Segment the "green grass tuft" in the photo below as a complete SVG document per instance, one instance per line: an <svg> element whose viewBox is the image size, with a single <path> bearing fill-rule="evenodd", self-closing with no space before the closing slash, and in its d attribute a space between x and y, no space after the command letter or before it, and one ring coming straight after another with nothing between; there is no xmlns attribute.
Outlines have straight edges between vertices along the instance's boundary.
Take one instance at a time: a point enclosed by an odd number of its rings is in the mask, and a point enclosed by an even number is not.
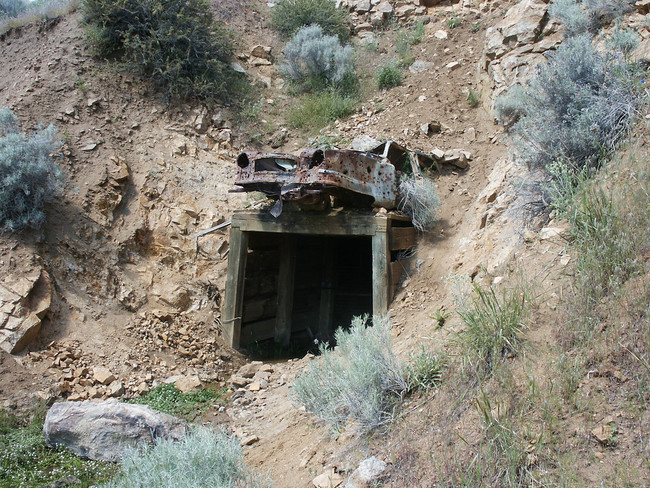
<svg viewBox="0 0 650 488"><path fill-rule="evenodd" d="M162 384L142 396L128 401L132 403L148 405L155 410L172 415L178 416L188 420L193 420L213 405L224 403L225 389L218 390L211 388L206 388L197 392L183 393L173 384Z"/></svg>
<svg viewBox="0 0 650 488"><path fill-rule="evenodd" d="M334 91L325 91L318 93L305 96L299 99L298 103L290 110L287 119L289 124L294 127L304 129L308 131L316 131L337 120L347 117L353 113L356 109L358 102L356 98L346 96Z"/></svg>

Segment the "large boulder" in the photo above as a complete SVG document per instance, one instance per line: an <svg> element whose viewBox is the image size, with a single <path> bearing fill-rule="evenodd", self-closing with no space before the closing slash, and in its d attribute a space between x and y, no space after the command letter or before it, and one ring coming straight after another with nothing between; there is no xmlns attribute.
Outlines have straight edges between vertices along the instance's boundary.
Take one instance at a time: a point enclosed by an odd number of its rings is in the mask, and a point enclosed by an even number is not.
<svg viewBox="0 0 650 488"><path fill-rule="evenodd" d="M112 401L96 402L85 401L81 402L65 402L54 404L47 413L43 429L46 444L50 447L64 446L76 455L95 460L119 462L125 449L146 447L152 445L159 439L170 439L178 440L184 436L188 427L186 422L170 415L158 412L145 405L128 404Z"/></svg>

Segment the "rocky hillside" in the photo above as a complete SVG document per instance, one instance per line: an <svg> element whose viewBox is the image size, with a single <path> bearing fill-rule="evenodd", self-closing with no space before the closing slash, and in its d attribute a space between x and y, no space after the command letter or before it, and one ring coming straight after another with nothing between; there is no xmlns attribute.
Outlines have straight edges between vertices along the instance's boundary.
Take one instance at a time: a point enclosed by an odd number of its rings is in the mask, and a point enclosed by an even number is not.
<svg viewBox="0 0 650 488"><path fill-rule="evenodd" d="M455 311L454 287L442 277L466 275L482 286L506 290L527 282L532 297L524 350L510 357L498 375L478 385L460 377L454 360L442 389L409 398L391 429L361 440L344 435L334 438L290 402L288 393L294 379L314 356L263 365L223 345L220 316L228 251L228 227L202 235L196 234L229 220L232 211L258 204L251 196L229 193L236 173L235 156L248 148L294 152L313 144L310 135L288 125L284 115L294 102L276 68L283 42L268 28L269 6L260 2L230 9L227 24L241 31L236 60L261 95L246 111L167 106L143 80L91 57L77 12L10 30L1 37L0 106L10 106L26 131L53 122L63 141L65 189L48 210L47 223L40 231L0 235L0 340L0 408L26 411L39 401L130 398L170 381L184 391L207 385L227 386L231 393L228 406L207 411L203 421L229 428L242 440L249 465L270 475L277 487L340 486L365 458L376 455L387 463L382 486L511 486L503 480L514 479L531 486L631 486L648 484L648 396L640 366L609 336L596 355L567 348L556 328L564 321L574 263L578 259L567 243L570 224L536 207L538 196L520 188L539 177L513 161L501 127L494 122L493 102L507 87L531 75L533 67L564 40L563 28L549 17L547 4L540 0L441 3L360 1L343 3L352 13L364 99L354 114L329 126L318 136L347 146L362 137L396 141L453 163L432 171L442 203L436 227L420 236L412 273L406 277L390 309L395 347L405 359L420 347L457 355L455 340L464 325L455 319L443 327L434 320L440 310ZM395 58L398 37L417 20L425 25L422 41L410 47L413 58L402 85L383 92L374 87L375 68ZM642 39L632 58L648 62L650 35L646 0L640 0L623 21ZM558 397L557 366L572 363L572 395ZM647 161L646 129L640 126L628 151L638 160ZM639 174L644 169L623 166L612 174ZM639 300L647 299L647 283L641 275ZM469 106L468 94L480 93L480 106ZM501 458L523 454L523 458L510 465ZM648 333L646 315L637 320ZM475 465L486 466L484 472L469 471ZM603 329L614 317L602 317Z"/></svg>

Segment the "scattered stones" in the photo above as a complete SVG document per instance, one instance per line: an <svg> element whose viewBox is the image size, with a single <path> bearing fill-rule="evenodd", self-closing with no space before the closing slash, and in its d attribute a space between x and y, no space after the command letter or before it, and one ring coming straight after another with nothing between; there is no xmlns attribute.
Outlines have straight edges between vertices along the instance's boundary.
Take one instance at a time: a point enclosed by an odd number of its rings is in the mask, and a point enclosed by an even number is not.
<svg viewBox="0 0 650 488"><path fill-rule="evenodd" d="M351 149L362 151L369 151L379 146L381 143L380 141L370 136L366 135L360 135L353 140L350 145Z"/></svg>
<svg viewBox="0 0 650 488"><path fill-rule="evenodd" d="M435 64L432 62L421 60L417 60L409 66L409 71L415 74L425 72L435 67Z"/></svg>
<svg viewBox="0 0 650 488"><path fill-rule="evenodd" d="M126 448L140 448L152 445L159 439L181 439L187 431L187 424L178 418L155 411L148 406L122 403L116 401L96 402L85 401L83 402L65 402L54 404L47 413L43 429L46 444L50 447L64 446L76 455L95 460L118 462Z"/></svg>
<svg viewBox="0 0 650 488"><path fill-rule="evenodd" d="M258 436L254 435L248 435L241 439L240 444L240 446L249 446L259 441L259 440Z"/></svg>
<svg viewBox="0 0 650 488"><path fill-rule="evenodd" d="M312 480L312 484L317 488L336 488L342 484L343 478L336 472L334 468L332 468L324 473L316 477Z"/></svg>
<svg viewBox="0 0 650 488"><path fill-rule="evenodd" d="M448 34L446 31L442 30L438 30L432 35L436 38L440 40L443 40L448 38Z"/></svg>
<svg viewBox="0 0 650 488"><path fill-rule="evenodd" d="M196 374L191 376L182 376L177 379L174 383L176 387L183 393L188 393L197 390L202 384L200 379Z"/></svg>
<svg viewBox="0 0 650 488"><path fill-rule="evenodd" d="M388 468L387 463L373 456L360 463L358 468L354 471L344 486L344 488L370 488L377 485L377 484L385 474Z"/></svg>
<svg viewBox="0 0 650 488"><path fill-rule="evenodd" d="M108 385L112 383L116 379L114 375L110 371L110 370L104 367L95 367L93 371L94 380L103 385Z"/></svg>
<svg viewBox="0 0 650 488"><path fill-rule="evenodd" d="M252 48L251 52L251 56L258 58L264 59L272 62L272 48L269 46L257 45Z"/></svg>
<svg viewBox="0 0 650 488"><path fill-rule="evenodd" d="M539 240L548 240L564 235L565 229L557 227L543 227L539 233Z"/></svg>

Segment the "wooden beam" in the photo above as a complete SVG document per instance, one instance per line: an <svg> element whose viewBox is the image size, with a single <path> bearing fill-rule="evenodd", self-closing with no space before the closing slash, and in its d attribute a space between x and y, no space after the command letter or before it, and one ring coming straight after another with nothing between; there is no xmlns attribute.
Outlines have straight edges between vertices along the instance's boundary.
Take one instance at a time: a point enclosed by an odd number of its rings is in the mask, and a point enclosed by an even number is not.
<svg viewBox="0 0 650 488"><path fill-rule="evenodd" d="M417 233L415 227L392 227L390 233L390 250L399 250L408 249L414 247Z"/></svg>
<svg viewBox="0 0 650 488"><path fill-rule="evenodd" d="M372 237L372 268L373 290L373 315L383 315L388 312L390 285L390 253L387 232L379 232Z"/></svg>
<svg viewBox="0 0 650 488"><path fill-rule="evenodd" d="M275 326L275 342L284 347L288 347L290 343L292 319L295 277L296 255L296 237L291 235L283 235L280 245L280 264L278 280L277 305L277 312Z"/></svg>
<svg viewBox="0 0 650 488"><path fill-rule="evenodd" d="M386 229L388 220L385 216L379 216L367 213L357 213L337 212L325 214L289 211L285 210L278 218L274 218L271 214L265 211L252 213L248 212L235 212L232 218L233 226L239 226L243 231L252 232L284 233L297 234L353 236L358 235L374 235L377 231Z"/></svg>
<svg viewBox="0 0 650 488"><path fill-rule="evenodd" d="M243 292L247 253L248 241L248 233L242 232L240 228L233 226L230 231L230 248L226 281L225 298L222 321L224 338L229 345L237 350L240 346L240 338L242 317L243 301Z"/></svg>

